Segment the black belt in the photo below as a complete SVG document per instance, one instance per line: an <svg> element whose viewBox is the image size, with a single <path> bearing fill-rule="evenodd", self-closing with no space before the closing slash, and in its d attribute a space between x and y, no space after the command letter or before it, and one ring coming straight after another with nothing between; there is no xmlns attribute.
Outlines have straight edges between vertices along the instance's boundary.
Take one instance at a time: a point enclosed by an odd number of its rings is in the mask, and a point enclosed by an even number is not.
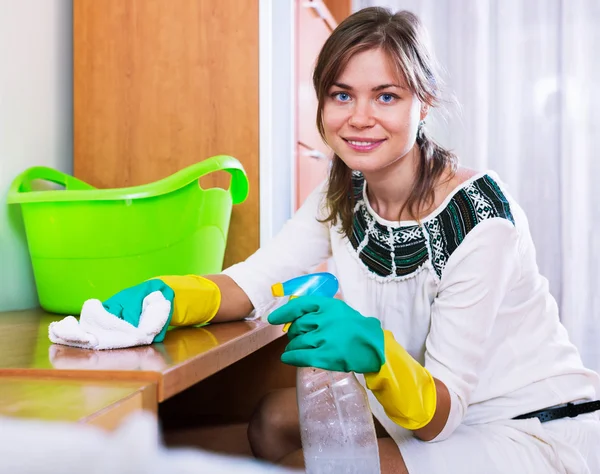
<svg viewBox="0 0 600 474"><path fill-rule="evenodd" d="M600 410L600 400L588 402L577 404L569 403L561 406L539 410L514 417L515 420L533 418L538 418L541 423L567 417L575 417L581 414L589 413Z"/></svg>

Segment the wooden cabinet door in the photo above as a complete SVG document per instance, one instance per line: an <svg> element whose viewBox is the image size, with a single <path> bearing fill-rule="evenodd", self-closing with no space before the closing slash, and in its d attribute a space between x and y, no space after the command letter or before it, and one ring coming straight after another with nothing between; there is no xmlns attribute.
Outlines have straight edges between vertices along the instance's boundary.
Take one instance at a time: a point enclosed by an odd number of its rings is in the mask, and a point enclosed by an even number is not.
<svg viewBox="0 0 600 474"><path fill-rule="evenodd" d="M325 8L322 3L297 0L297 39L296 43L297 53L297 140L305 146L327 152L328 148L319 135L316 125L317 99L312 80L313 73L319 52L335 26L322 17Z"/></svg>
<svg viewBox="0 0 600 474"><path fill-rule="evenodd" d="M300 207L307 195L314 189L317 184L326 179L331 151L321 138L316 125L317 99L312 80L313 71L320 50L336 24L324 4L320 1L309 2L301 0L296 0L297 16L296 42L297 106L296 122L298 149L296 156L296 208Z"/></svg>
<svg viewBox="0 0 600 474"><path fill-rule="evenodd" d="M308 196L319 184L325 180L328 175L331 160L329 156L318 150L307 147L300 143L297 143L296 156L296 160L299 165L298 170L297 181L303 185L297 187L297 197L298 207L303 203Z"/></svg>
<svg viewBox="0 0 600 474"><path fill-rule="evenodd" d="M122 187L151 182L170 175L187 166L217 154L229 154L240 160L246 169L250 183L250 195L245 203L234 206L225 258L225 267L245 259L257 249L259 244L259 170L258 163L259 111L258 0L152 0L73 0L74 76L74 172L76 176L98 187ZM211 176L202 185L223 185L222 176Z"/></svg>

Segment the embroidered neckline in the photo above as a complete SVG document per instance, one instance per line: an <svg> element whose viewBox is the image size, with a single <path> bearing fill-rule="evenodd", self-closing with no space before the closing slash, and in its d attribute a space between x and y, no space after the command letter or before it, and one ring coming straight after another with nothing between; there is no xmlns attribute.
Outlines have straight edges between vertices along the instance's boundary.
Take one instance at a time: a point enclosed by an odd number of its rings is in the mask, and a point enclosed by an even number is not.
<svg viewBox="0 0 600 474"><path fill-rule="evenodd" d="M368 271L371 277L385 281L402 280L412 277L429 266L433 268L437 277L441 278L442 272L449 257L472 229L483 220L494 217L502 217L514 222L507 199L489 172L479 173L461 184L450 193L439 207L423 219L420 224L415 221L392 222L379 217L370 206L366 193L366 184L361 173L355 172L352 177L355 207L352 234L349 240L349 250Z"/></svg>
<svg viewBox="0 0 600 474"><path fill-rule="evenodd" d="M433 219L446 209L446 208L455 195L463 189L484 176L494 174L490 171L484 171L476 174L459 185L452 190L439 206L426 216L419 220L422 224ZM367 191L367 184L363 177L362 180L362 186L361 197L367 209L373 218L383 225L396 228L401 227L408 227L417 226L420 224L415 220L389 221L378 215L371 205L368 198ZM356 177L362 176L357 173Z"/></svg>

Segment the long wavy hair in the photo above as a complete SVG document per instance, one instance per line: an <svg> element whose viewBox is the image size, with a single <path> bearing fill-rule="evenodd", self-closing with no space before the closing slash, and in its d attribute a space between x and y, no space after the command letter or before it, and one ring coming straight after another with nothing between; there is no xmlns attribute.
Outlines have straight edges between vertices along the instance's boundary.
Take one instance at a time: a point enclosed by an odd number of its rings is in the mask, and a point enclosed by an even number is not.
<svg viewBox="0 0 600 474"><path fill-rule="evenodd" d="M319 54L313 76L313 83L318 100L317 127L324 140L323 113L324 104L330 89L355 54L374 49L380 49L387 54L398 73L404 77L408 86L421 102L435 108L440 104L440 79L436 73L434 59L428 48L426 32L417 16L405 10L395 13L381 7L369 7L356 12L341 22L328 38ZM457 157L428 137L422 122L418 129L416 140L420 153L415 183L400 214L406 209L412 218L418 220L418 213L434 203L434 188L447 169L453 174L457 166ZM328 216L322 221L335 225L340 222L341 232L349 237L352 231L353 213L355 204L352 189L352 171L335 153L329 175L326 199Z"/></svg>

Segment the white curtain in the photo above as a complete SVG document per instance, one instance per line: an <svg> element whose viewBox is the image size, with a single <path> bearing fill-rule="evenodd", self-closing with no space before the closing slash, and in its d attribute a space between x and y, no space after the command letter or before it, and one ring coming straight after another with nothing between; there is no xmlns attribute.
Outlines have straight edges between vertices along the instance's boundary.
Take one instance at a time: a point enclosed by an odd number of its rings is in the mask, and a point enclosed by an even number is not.
<svg viewBox="0 0 600 474"><path fill-rule="evenodd" d="M538 256L541 272L549 279L552 292L560 306L562 320L588 367L600 370L600 155L600 22L600 0L354 0L354 10L369 6L384 6L396 10L407 9L418 15L426 25L446 83L446 98L454 96L461 107L451 107L444 118L439 113L428 120L428 125L436 139L457 152L463 164L483 170L492 169L498 172L527 213Z"/></svg>

